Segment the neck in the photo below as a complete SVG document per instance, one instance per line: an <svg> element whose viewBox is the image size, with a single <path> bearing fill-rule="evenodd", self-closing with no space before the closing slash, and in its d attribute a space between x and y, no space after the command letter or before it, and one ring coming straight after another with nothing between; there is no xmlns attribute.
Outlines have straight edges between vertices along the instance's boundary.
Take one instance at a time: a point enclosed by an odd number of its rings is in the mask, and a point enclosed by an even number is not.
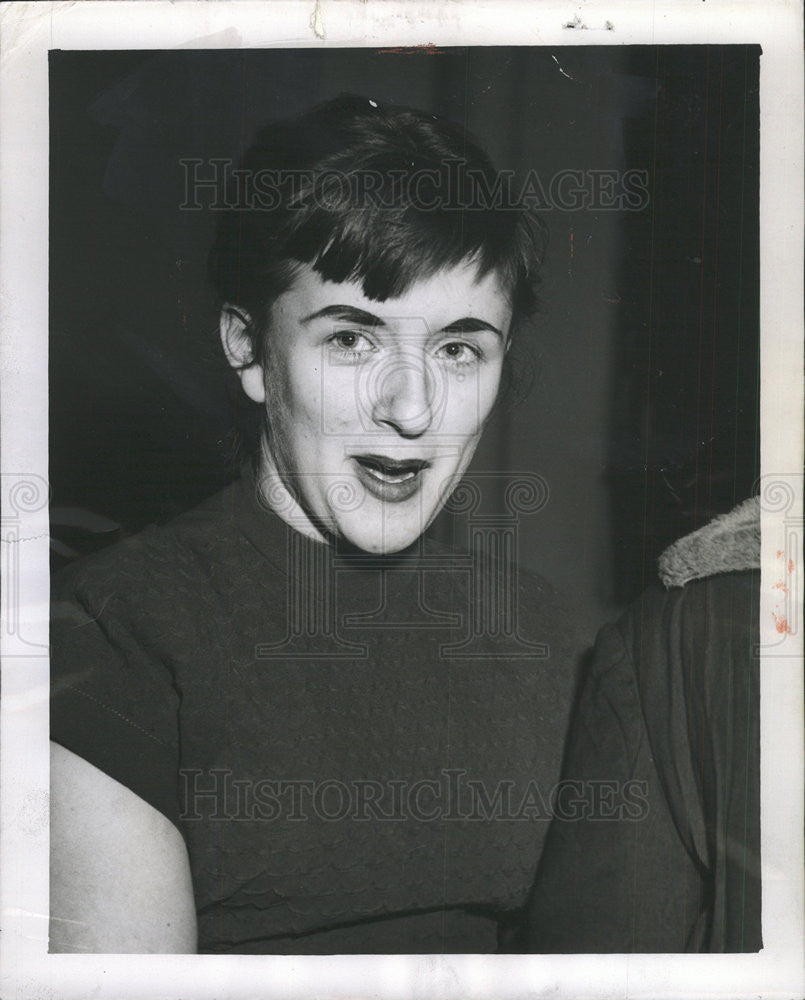
<svg viewBox="0 0 805 1000"><path fill-rule="evenodd" d="M322 531L318 529L299 502L293 489L287 483L280 473L267 442L263 438L258 458L256 477L257 494L261 503L268 508L296 531L319 542L326 543L327 539Z"/></svg>

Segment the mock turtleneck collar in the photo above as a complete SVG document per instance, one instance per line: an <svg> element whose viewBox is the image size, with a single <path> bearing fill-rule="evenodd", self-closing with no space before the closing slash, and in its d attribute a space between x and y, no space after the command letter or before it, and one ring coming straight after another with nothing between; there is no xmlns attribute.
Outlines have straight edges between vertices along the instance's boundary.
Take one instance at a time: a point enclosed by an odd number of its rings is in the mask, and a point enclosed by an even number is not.
<svg viewBox="0 0 805 1000"><path fill-rule="evenodd" d="M430 551L432 544L426 538L420 538L406 550L387 556L370 554L353 548L335 539L330 543L317 540L296 530L266 505L259 495L255 476L250 464L242 466L240 480L234 484L236 517L242 532L265 558L280 568L284 568L289 538L293 534L298 545L314 548L326 547L333 557L337 557L341 567L349 567L355 570L402 569L415 566L425 551Z"/></svg>

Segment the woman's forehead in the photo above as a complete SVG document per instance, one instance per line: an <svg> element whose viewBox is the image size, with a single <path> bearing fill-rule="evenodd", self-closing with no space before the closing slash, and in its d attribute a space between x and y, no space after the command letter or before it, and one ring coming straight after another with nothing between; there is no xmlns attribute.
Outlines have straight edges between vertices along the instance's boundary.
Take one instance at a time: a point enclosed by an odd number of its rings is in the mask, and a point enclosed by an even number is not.
<svg viewBox="0 0 805 1000"><path fill-rule="evenodd" d="M508 326L511 310L509 296L498 273L493 270L482 276L475 262L467 261L416 281L402 294L397 297L380 300L369 298L364 292L360 280L335 282L324 279L308 264L300 267L291 286L274 304L277 309L301 322L311 323L320 318L333 318L340 309L356 311L384 322L409 319L424 319L430 328L440 328L465 317L474 316L499 329Z"/></svg>

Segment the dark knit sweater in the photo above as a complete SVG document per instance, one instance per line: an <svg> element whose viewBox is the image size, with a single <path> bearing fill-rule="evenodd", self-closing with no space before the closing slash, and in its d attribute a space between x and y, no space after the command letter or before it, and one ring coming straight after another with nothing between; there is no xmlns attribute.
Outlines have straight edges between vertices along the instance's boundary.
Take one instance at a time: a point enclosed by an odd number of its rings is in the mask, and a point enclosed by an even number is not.
<svg viewBox="0 0 805 1000"><path fill-rule="evenodd" d="M247 478L165 527L151 529L73 567L56 583L52 621L52 737L130 788L177 824L188 846L197 904L200 951L270 953L479 952L496 950L498 923L526 901L548 824L550 794L558 775L574 683L577 647L571 622L544 581L490 558L483 544L469 556L430 544L396 557L372 559L306 539L259 505Z"/></svg>

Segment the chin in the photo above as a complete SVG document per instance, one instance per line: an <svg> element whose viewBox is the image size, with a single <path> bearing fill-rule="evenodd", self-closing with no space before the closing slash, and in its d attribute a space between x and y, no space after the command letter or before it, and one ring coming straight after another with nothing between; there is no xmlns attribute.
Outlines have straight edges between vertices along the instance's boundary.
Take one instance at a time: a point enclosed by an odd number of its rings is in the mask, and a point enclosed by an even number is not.
<svg viewBox="0 0 805 1000"><path fill-rule="evenodd" d="M341 531L341 536L352 546L373 555L392 555L406 549L415 544L424 532L426 525L399 525L387 524L382 527L379 525L374 528L365 523L361 525L349 526L353 529Z"/></svg>

